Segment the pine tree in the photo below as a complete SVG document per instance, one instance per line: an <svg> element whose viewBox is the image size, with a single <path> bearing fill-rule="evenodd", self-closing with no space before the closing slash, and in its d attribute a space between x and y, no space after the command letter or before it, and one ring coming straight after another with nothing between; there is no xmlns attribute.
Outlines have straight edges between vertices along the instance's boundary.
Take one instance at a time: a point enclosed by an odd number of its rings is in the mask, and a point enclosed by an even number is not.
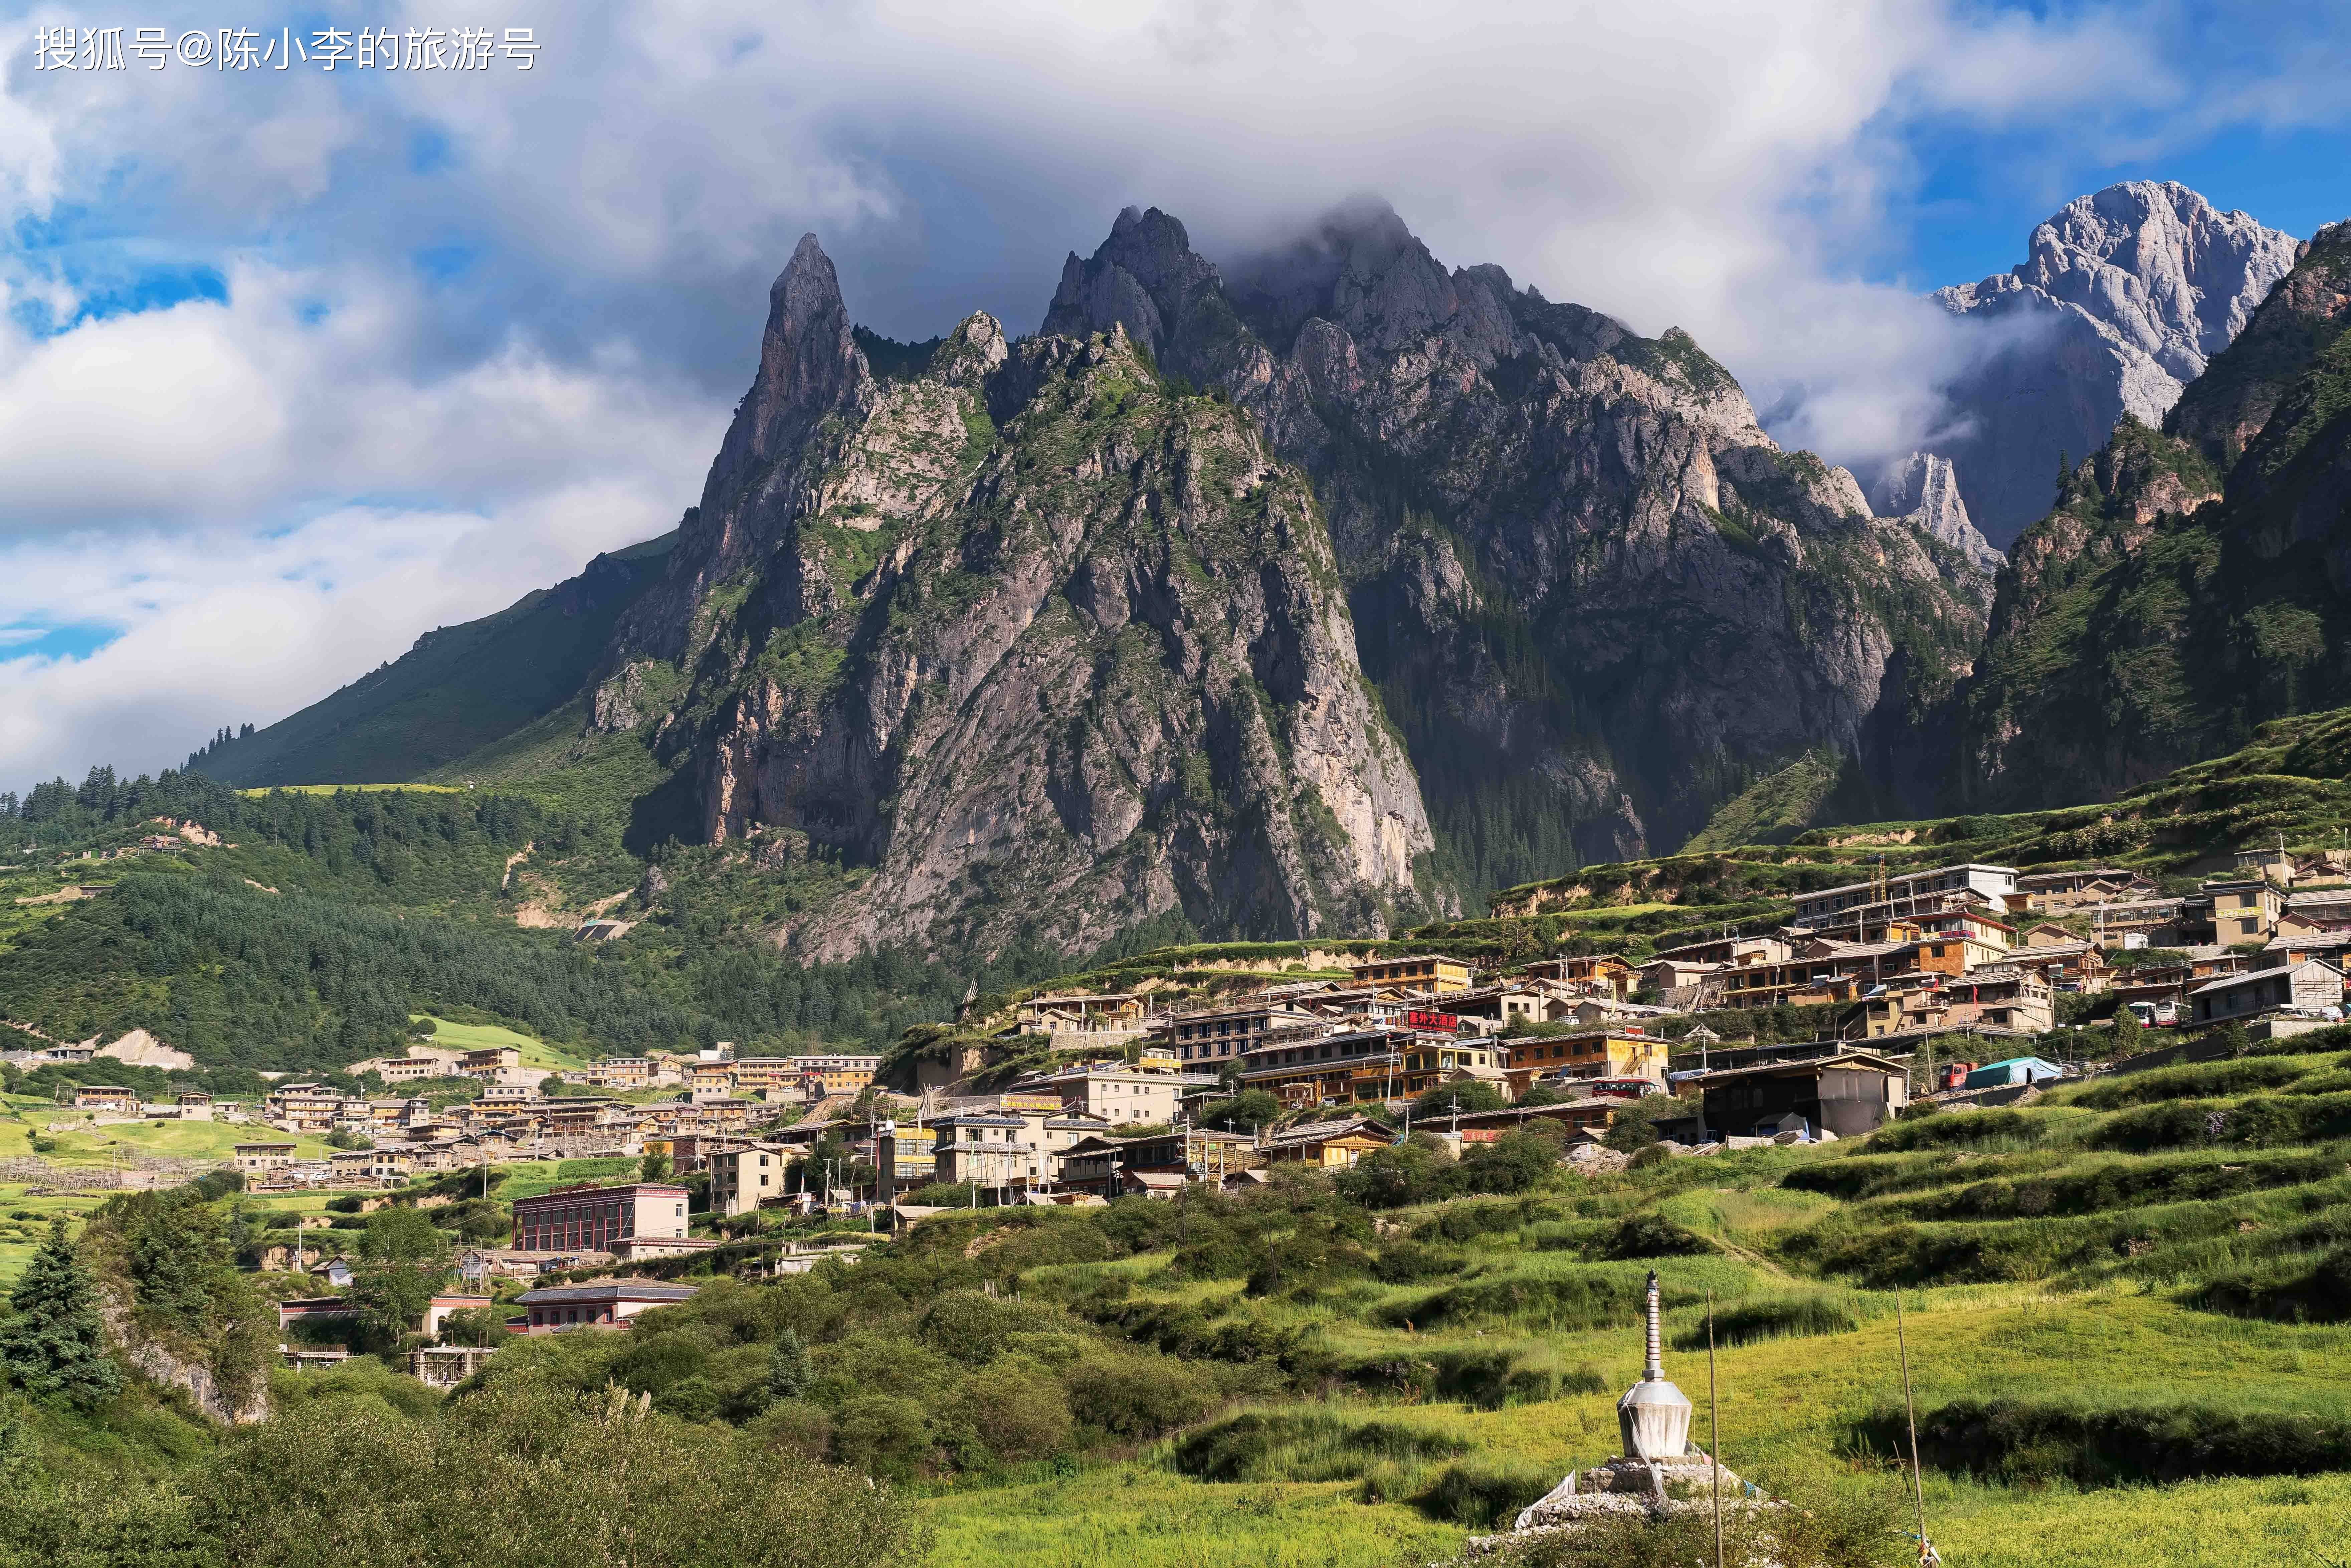
<svg viewBox="0 0 2351 1568"><path fill-rule="evenodd" d="M22 1388L37 1396L61 1395L80 1404L95 1404L119 1391L121 1375L105 1349L97 1281L68 1239L64 1219L58 1218L27 1265L10 1297L13 1315L0 1325L0 1360Z"/></svg>
<svg viewBox="0 0 2351 1568"><path fill-rule="evenodd" d="M810 1363L801 1341L794 1331L787 1328L781 1331L771 1353L768 1384L771 1394L778 1399L796 1399L806 1391L811 1377Z"/></svg>

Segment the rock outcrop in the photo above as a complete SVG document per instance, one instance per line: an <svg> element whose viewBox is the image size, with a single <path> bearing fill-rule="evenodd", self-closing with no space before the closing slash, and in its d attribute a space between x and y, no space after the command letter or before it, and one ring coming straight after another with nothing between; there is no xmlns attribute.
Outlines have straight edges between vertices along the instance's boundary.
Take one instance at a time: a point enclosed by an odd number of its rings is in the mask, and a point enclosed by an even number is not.
<svg viewBox="0 0 2351 1568"><path fill-rule="evenodd" d="M1949 392L1961 423L1935 450L1953 461L1969 511L1991 541L2003 545L2046 509L2061 459L2095 452L2123 416L2157 427L2189 384L2233 340L2302 253L2302 243L2239 212L2218 212L2199 193L2175 183L2131 182L2076 198L2033 231L2028 259L2009 272L1936 292L1935 299L1987 333L1987 349Z"/></svg>
<svg viewBox="0 0 2351 1568"><path fill-rule="evenodd" d="M1967 510L1953 465L1947 459L1918 451L1885 469L1869 490L1872 508L1880 517L1900 518L1958 552L1987 578L1998 570L2004 558L1976 528Z"/></svg>
<svg viewBox="0 0 2351 1568"><path fill-rule="evenodd" d="M1018 940L1082 951L1149 918L1178 911L1203 931L1282 937L1384 929L1443 904L1423 883L1433 840L1412 766L1361 669L1336 552L1305 476L1279 458L1241 410L1163 379L1139 336L1150 320L1108 279L1102 328L1009 343L996 320L977 314L904 373L877 377L856 341L829 261L810 237L775 286L760 366L661 581L624 623L597 711L649 727L655 749L690 783L700 835L772 862L797 858L837 869L839 887L782 921L778 937L797 951L830 958L883 945L995 953Z"/></svg>
<svg viewBox="0 0 2351 1568"><path fill-rule="evenodd" d="M1345 570L1364 661L1413 750L1448 867L1463 885L1494 886L1582 860L1619 858L1674 847L1750 779L1816 746L1860 749L1887 716L1922 710L1964 669L1980 632L1991 581L1980 556L1911 521L1876 518L1851 475L1766 438L1736 381L1682 331L1647 340L1603 314L1518 287L1499 267L1444 267L1382 203L1342 207L1296 243L1217 268L1193 253L1180 222L1160 211L1125 212L1091 258L1070 257L1044 323L1048 333L1125 329L1174 376L1229 396L1312 478Z"/></svg>

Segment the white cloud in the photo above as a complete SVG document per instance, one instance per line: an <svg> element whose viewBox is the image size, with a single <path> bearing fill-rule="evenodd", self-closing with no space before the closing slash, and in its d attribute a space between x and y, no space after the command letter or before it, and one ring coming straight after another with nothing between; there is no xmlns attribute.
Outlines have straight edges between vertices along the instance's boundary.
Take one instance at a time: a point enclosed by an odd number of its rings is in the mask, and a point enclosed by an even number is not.
<svg viewBox="0 0 2351 1568"><path fill-rule="evenodd" d="M74 778L99 759L136 772L177 764L223 724L269 723L405 651L424 630L479 617L573 572L594 552L639 541L674 520L661 516L679 476L651 471L553 486L492 516L385 510L336 510L284 534L156 532L77 536L16 549L0 587L0 619L71 602L78 619L126 628L119 638L84 659L21 656L0 664L0 749L12 788L60 773Z"/></svg>

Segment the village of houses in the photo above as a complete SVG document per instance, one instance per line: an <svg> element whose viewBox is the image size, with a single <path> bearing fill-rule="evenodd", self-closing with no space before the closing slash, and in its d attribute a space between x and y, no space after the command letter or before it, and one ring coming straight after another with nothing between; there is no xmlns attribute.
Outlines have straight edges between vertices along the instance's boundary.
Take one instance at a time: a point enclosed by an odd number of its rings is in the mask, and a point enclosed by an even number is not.
<svg viewBox="0 0 2351 1568"><path fill-rule="evenodd" d="M200 1092L154 1105L127 1088L79 1085L75 1103L102 1122L183 1117L251 1123L233 1161L254 1195L335 1189L373 1207L413 1182L523 1163L619 1157L663 1178L569 1184L513 1200L511 1238L460 1255L460 1291L435 1298L420 1327L431 1336L449 1312L490 1305L496 1281L542 1281L507 1301L511 1333L622 1328L640 1312L692 1295L691 1260L767 1217L832 1222L746 1264L771 1274L801 1270L939 1211L903 1196L953 1186L968 1204L1096 1205L1123 1197L1168 1198L1191 1183L1240 1189L1290 1164L1332 1170L1419 1133L1454 1154L1539 1120L1560 1125L1569 1162L1623 1159L1602 1142L1625 1108L1642 1102L1654 1134L1674 1153L1867 1135L1912 1103L2011 1103L2059 1077L2199 1058L2231 1023L2260 1040L2340 1022L2351 930L2351 880L2334 861L2254 851L2189 894L2170 894L2122 869L2032 873L1972 862L1886 875L1801 895L1786 926L1672 946L1638 964L1608 954L1545 958L1495 974L1439 952L1359 957L1339 978L1255 979L1203 1005L1172 1006L1154 991L1035 995L883 1087L883 1055L738 1056L730 1047L603 1061L570 1072L525 1066L517 1048L411 1049L350 1067L391 1087L471 1078L470 1097L346 1095L319 1082L278 1082L259 1105L214 1105ZM310 1276L322 1293L280 1303L289 1363L328 1364L342 1354L294 1325L350 1314L336 1232L311 1232L281 1246L265 1266ZM2168 1044L2091 1069L2060 1044L2059 998L2104 996ZM1720 1025L1748 1009L1817 1007L1819 1038L1761 1044ZM471 1373L488 1349L451 1344L415 1351L412 1370L444 1387ZM1278 1112L1263 1124L1207 1126L1202 1112L1253 1090ZM970 1082L1016 1049L1050 1064L984 1093ZM303 1136L350 1145L299 1158Z"/></svg>

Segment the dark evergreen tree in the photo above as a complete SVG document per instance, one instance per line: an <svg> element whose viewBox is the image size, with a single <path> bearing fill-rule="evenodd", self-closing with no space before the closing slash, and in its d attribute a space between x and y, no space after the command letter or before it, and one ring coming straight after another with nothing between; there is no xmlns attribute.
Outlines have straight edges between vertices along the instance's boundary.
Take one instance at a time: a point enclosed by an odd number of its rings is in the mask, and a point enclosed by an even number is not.
<svg viewBox="0 0 2351 1568"><path fill-rule="evenodd" d="M122 1376L105 1347L97 1281L68 1237L64 1218L57 1218L9 1297L13 1314L0 1325L0 1361L21 1387L38 1396L62 1396L88 1406L108 1398L120 1389Z"/></svg>
<svg viewBox="0 0 2351 1568"><path fill-rule="evenodd" d="M771 1352L768 1382L769 1392L778 1399L797 1399L806 1391L811 1377L810 1363L802 1342L793 1329L781 1330Z"/></svg>

